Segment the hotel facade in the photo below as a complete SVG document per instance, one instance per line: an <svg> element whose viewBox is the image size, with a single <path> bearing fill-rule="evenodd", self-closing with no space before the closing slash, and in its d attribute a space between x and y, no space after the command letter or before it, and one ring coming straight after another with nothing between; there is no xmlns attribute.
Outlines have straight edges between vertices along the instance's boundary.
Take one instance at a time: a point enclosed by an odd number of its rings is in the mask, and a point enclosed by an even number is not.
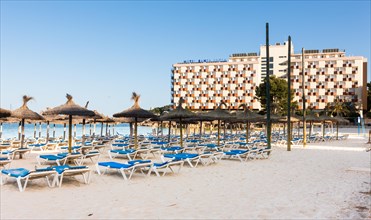
<svg viewBox="0 0 371 220"><path fill-rule="evenodd" d="M182 96L191 110L208 110L215 109L221 101L226 102L230 108L236 110L240 104L245 103L251 109L261 109L260 102L255 98L255 89L265 78L267 73L266 46L260 46L260 53L246 53L232 54L227 60L190 60L174 64L172 68L171 79L171 103L175 106ZM307 107L310 106L316 109L323 109L328 104L336 101L345 102L352 102L361 105L362 109L367 109L367 58L360 56L346 56L345 51L337 49L325 49L321 50L304 50L304 93ZM288 61L288 42L281 44L270 45L270 53L269 62L271 75L287 79ZM294 92L294 101L299 102L299 108L302 108L302 81L303 77L302 70L302 53L294 53L294 48L291 44L291 88Z"/></svg>

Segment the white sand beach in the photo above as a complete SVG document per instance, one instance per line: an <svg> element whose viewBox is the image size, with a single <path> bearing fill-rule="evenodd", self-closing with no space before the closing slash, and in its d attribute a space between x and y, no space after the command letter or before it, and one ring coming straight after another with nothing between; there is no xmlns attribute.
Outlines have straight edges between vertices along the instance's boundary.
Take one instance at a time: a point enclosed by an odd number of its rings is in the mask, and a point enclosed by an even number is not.
<svg viewBox="0 0 371 220"><path fill-rule="evenodd" d="M269 159L260 159L243 162L235 160L223 160L216 164L194 168L186 166L177 174L169 174L163 177L135 175L130 181L125 181L122 176L111 173L103 176L93 173L90 185L85 185L80 177L75 177L78 181L66 178L61 188L49 188L43 180L36 180L29 183L25 192L19 192L15 181L9 181L1 187L1 219L325 219L350 219L371 218L371 195L370 152L365 152L368 146L366 138L355 134L356 128L339 130L344 133L353 132L347 140L309 144L304 150L301 146L294 146L291 152L287 152L285 147L273 146L273 151ZM28 159L13 160L12 167L23 167L31 169L36 165L35 155L30 155ZM103 155L99 161L109 161L108 155ZM95 170L93 164L88 165Z"/></svg>

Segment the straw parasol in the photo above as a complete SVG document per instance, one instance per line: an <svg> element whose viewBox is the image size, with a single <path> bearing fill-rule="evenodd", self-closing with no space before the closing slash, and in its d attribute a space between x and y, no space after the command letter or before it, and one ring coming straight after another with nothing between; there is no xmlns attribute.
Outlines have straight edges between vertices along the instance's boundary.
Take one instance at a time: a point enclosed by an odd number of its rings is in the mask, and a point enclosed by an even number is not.
<svg viewBox="0 0 371 220"><path fill-rule="evenodd" d="M223 100L218 107L214 110L208 112L204 114L204 116L218 121L218 136L217 145L220 145L220 124L221 120L225 121L232 118L231 114L226 110L221 108L223 104L227 109L227 105Z"/></svg>
<svg viewBox="0 0 371 220"><path fill-rule="evenodd" d="M139 103L140 95L135 92L132 93L132 98L130 98L134 101L134 105L128 109L124 110L124 111L114 114L113 117L132 117L135 119L134 124L135 128L134 129L135 133L134 146L136 148L138 147L137 138L137 128L138 118L151 118L156 116L152 113L148 111L141 108L140 109Z"/></svg>
<svg viewBox="0 0 371 220"><path fill-rule="evenodd" d="M183 147L183 133L182 129L183 119L195 117L196 114L192 112L186 108L183 108L182 105L185 102L183 98L180 98L178 106L173 110L167 113L160 117L162 119L168 121L175 121L179 120L180 130L180 146ZM169 125L169 129L170 131L170 127Z"/></svg>
<svg viewBox="0 0 371 220"><path fill-rule="evenodd" d="M324 123L322 123L323 128L322 131L322 136L324 139L325 133L325 126L326 122L336 122L336 118L335 120L334 118L327 115L327 110L324 110L322 115L319 116L319 120Z"/></svg>
<svg viewBox="0 0 371 220"><path fill-rule="evenodd" d="M0 119L7 119L7 117L11 116L11 111L4 109L0 108ZM0 120L0 139L2 136L2 126L3 122L4 121Z"/></svg>
<svg viewBox="0 0 371 220"><path fill-rule="evenodd" d="M33 98L26 95L24 95L23 98L23 105L19 108L11 112L11 116L14 118L22 119L21 120L21 127L22 131L21 140L21 148L23 148L24 144L24 137L25 139L24 129L25 119L36 120L44 120L44 117L43 117L37 113L29 109L27 106L28 101L32 100Z"/></svg>
<svg viewBox="0 0 371 220"><path fill-rule="evenodd" d="M89 110L74 103L73 98L70 94L66 94L67 102L64 104L48 110L44 112L44 115L68 115L69 123L69 135L68 148L70 154L72 151L72 116L94 116L95 114L94 112Z"/></svg>
<svg viewBox="0 0 371 220"><path fill-rule="evenodd" d="M348 124L349 122L350 121L346 119L339 115L336 116L332 118L336 121L336 127L337 125L336 131L337 135L336 133L336 140L338 140L338 133L339 123L344 124Z"/></svg>
<svg viewBox="0 0 371 220"><path fill-rule="evenodd" d="M0 109L0 118L3 118L11 116L11 111L1 108Z"/></svg>
<svg viewBox="0 0 371 220"><path fill-rule="evenodd" d="M259 120L263 119L263 116L256 113L248 109L247 105L246 104L242 104L238 107L240 108L243 107L244 111L242 112L238 112L236 113L236 117L237 119L242 121L246 123L246 143L248 143L249 137L249 130L250 124L251 122L255 122Z"/></svg>

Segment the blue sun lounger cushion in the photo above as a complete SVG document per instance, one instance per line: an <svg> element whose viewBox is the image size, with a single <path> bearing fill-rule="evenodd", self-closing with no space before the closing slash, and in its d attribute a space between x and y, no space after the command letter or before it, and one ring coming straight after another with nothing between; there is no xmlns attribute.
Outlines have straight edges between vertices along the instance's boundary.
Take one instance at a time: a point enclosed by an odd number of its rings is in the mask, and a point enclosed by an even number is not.
<svg viewBox="0 0 371 220"><path fill-rule="evenodd" d="M12 177L19 178L19 177L23 177L27 176L30 172L30 171L24 168L17 168L13 169L5 169L1 171L4 174Z"/></svg>
<svg viewBox="0 0 371 220"><path fill-rule="evenodd" d="M40 158L47 160L53 160L51 161L58 160L65 158L67 156L51 155L40 155Z"/></svg>
<svg viewBox="0 0 371 220"><path fill-rule="evenodd" d="M117 169L121 169L124 168L122 169L128 168L133 166L133 164L126 164L115 162L99 162L98 165L101 166Z"/></svg>
<svg viewBox="0 0 371 220"><path fill-rule="evenodd" d="M60 166L54 166L51 168L55 170L56 171L57 171L58 174L62 174L65 170L70 169L84 169L88 167L84 166L75 166L64 165Z"/></svg>
<svg viewBox="0 0 371 220"><path fill-rule="evenodd" d="M151 163L151 160L132 160L127 162L129 163L127 164L132 164L133 165L143 163Z"/></svg>
<svg viewBox="0 0 371 220"><path fill-rule="evenodd" d="M232 150L228 152L223 152L227 155L234 155L243 154L249 151L247 150Z"/></svg>
<svg viewBox="0 0 371 220"><path fill-rule="evenodd" d="M159 163L154 163L153 166L157 167L161 167L169 163L169 161L165 161L167 162Z"/></svg>
<svg viewBox="0 0 371 220"><path fill-rule="evenodd" d="M109 152L120 154L128 154L133 153L136 151L133 149L129 149L125 150L112 150Z"/></svg>

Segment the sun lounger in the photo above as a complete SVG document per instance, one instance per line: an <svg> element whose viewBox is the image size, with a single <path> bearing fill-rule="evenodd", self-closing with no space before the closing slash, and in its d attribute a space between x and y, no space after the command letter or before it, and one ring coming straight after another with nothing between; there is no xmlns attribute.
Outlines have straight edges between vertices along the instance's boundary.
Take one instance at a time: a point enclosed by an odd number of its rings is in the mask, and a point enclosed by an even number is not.
<svg viewBox="0 0 371 220"><path fill-rule="evenodd" d="M5 176L16 179L18 186L20 192L23 192L26 188L28 181L30 180L42 178L46 178L49 187L53 187L57 177L57 172L51 168L38 169L31 171L24 168L18 168L14 169L5 169L1 171L0 182L1 184L5 183L3 181L3 176ZM49 180L52 176L54 179L51 184ZM22 180L25 180L23 187L22 184Z"/></svg>
<svg viewBox="0 0 371 220"><path fill-rule="evenodd" d="M224 152L226 158L231 159L239 159L242 163L245 159L245 162L249 157L250 151L248 150L239 150L233 149L235 150L229 150L231 151Z"/></svg>
<svg viewBox="0 0 371 220"><path fill-rule="evenodd" d="M99 175L104 174L110 169L115 170L122 174L123 178L126 180L130 180L134 172L138 169L142 170L149 167L149 170L152 165L153 165L151 161L149 160L144 161L138 160L137 161L133 161L126 163L120 163L112 161L110 162L100 162L96 165L96 169ZM101 172L99 167L103 167L103 172Z"/></svg>
<svg viewBox="0 0 371 220"><path fill-rule="evenodd" d="M5 157L1 157L0 160L0 169L1 171L4 167L5 168L8 164L9 166L6 168L9 169L11 161L13 161L6 157L5 159Z"/></svg>
<svg viewBox="0 0 371 220"><path fill-rule="evenodd" d="M199 154L181 153L177 154L164 154L162 157L162 159L165 163L165 159L163 158L169 158L176 161L179 160L183 160L189 164L192 168L197 167L198 163L200 162L200 158ZM192 164L192 162L195 162L195 165Z"/></svg>
<svg viewBox="0 0 371 220"><path fill-rule="evenodd" d="M95 163L93 159L95 156L96 158L96 163L99 159L101 154L100 153L98 150L92 150L94 151L90 151L82 155L81 159L79 163L79 165L83 165L84 160L86 159L90 159L92 163Z"/></svg>
<svg viewBox="0 0 371 220"><path fill-rule="evenodd" d="M179 146L173 146L169 147L161 147L161 150L164 152L169 153L169 152L177 154L177 153L181 153L183 150L183 148Z"/></svg>
<svg viewBox="0 0 371 220"><path fill-rule="evenodd" d="M61 165L65 165L68 160L73 160L76 165L80 164L79 163L78 159L82 160L81 159L83 155L79 153L74 153L70 154L66 153L58 153L60 154L46 155L40 155L36 158L39 165L46 164L55 164L59 166Z"/></svg>
<svg viewBox="0 0 371 220"><path fill-rule="evenodd" d="M150 175L153 171L158 177L162 176L160 174L161 171L163 176L168 172L166 171L171 170L172 173L175 173L173 169L174 166L178 166L179 167L177 172L178 174L183 166L184 162L185 161L180 160L178 161L168 161L161 163L153 163L153 165L150 169L149 167L148 175Z"/></svg>
<svg viewBox="0 0 371 220"><path fill-rule="evenodd" d="M265 159L269 158L270 153L271 155L272 149L270 148L271 149L267 148L262 148L257 152L258 153L256 154L261 156L261 158Z"/></svg>
<svg viewBox="0 0 371 220"><path fill-rule="evenodd" d="M90 176L91 170L86 166L75 166L64 165L60 166L55 166L51 168L56 171L58 175L56 176L60 179L57 178L55 181L58 186L61 187L63 180L63 178L67 176L71 176L82 175L84 180L85 184L89 184L90 180ZM88 175L86 178L85 174L89 174Z"/></svg>
<svg viewBox="0 0 371 220"><path fill-rule="evenodd" d="M129 160L133 160L135 157L137 153L134 149L129 149L125 150L109 150L108 153L111 160L112 160L117 157L119 156L123 156L128 158Z"/></svg>

